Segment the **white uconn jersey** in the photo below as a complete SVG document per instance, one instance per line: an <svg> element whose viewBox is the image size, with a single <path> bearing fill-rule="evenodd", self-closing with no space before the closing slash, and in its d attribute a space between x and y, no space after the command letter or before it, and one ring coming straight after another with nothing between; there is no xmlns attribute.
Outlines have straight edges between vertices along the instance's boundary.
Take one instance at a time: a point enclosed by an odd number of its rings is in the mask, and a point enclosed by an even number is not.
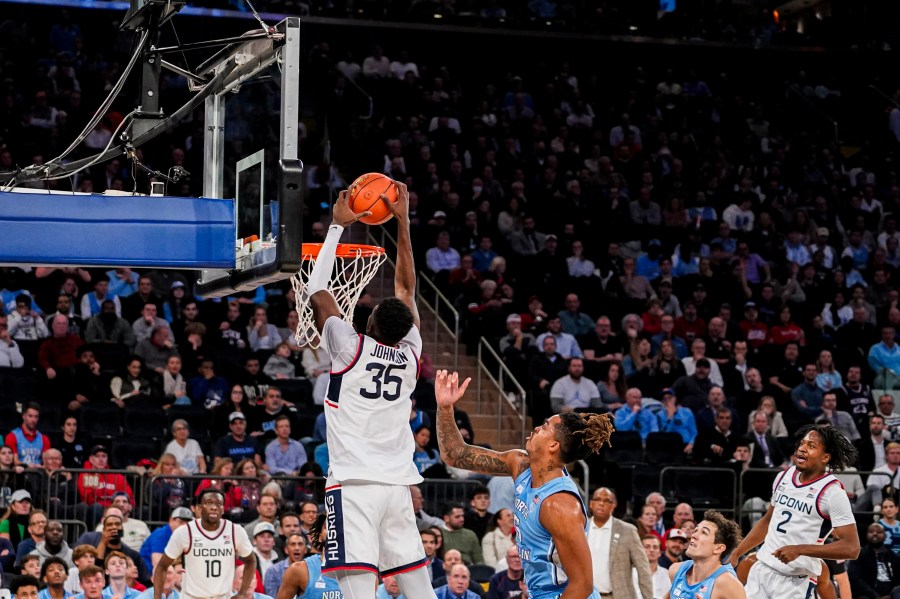
<svg viewBox="0 0 900 599"><path fill-rule="evenodd" d="M833 474L828 473L804 484L800 482L800 474L794 465L777 477L773 486L772 506L773 512L765 540L758 554L758 560L784 575L817 576L821 573L821 559L802 556L786 565L772 555L775 550L788 545L809 544L822 544L834 528L855 523L850 502L842 485Z"/></svg>
<svg viewBox="0 0 900 599"><path fill-rule="evenodd" d="M223 520L217 533L204 530L198 520L193 520L186 525L175 530L166 547L165 554L173 559L182 554L185 568L182 587L182 596L192 598L210 598L231 597L235 568L235 560L240 557L249 555L253 549L246 531L240 526L235 526L231 521Z"/></svg>
<svg viewBox="0 0 900 599"><path fill-rule="evenodd" d="M334 316L326 321L323 332L323 345L331 357L332 369L325 404L330 475L338 481L360 480L402 485L417 484L423 480L413 462L415 446L410 425L411 397L417 382L422 343L418 329L414 326L395 348L386 346L365 335L357 334L351 325Z"/></svg>

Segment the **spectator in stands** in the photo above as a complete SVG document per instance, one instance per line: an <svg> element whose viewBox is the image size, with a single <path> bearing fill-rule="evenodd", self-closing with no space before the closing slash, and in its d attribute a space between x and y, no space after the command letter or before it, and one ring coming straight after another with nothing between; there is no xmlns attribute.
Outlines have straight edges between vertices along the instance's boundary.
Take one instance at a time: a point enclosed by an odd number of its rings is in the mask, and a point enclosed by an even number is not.
<svg viewBox="0 0 900 599"><path fill-rule="evenodd" d="M152 390L149 382L142 376L143 364L142 360L136 356L129 360L124 375L114 377L110 383L111 401L124 410L127 406L145 405L149 402Z"/></svg>
<svg viewBox="0 0 900 599"><path fill-rule="evenodd" d="M176 419L172 424L171 429L172 439L165 448L165 453L174 456L180 470L189 475L207 472L207 466L204 454L198 442L194 439L189 438L190 430L188 422L182 419Z"/></svg>
<svg viewBox="0 0 900 599"><path fill-rule="evenodd" d="M448 504L444 511L443 518L444 525L442 531L445 566L448 559L447 555L449 551L455 549L459 551L464 563L475 564L483 563L482 549L478 538L474 532L464 527L465 513L463 506L459 504Z"/></svg>
<svg viewBox="0 0 900 599"><path fill-rule="evenodd" d="M522 596L521 585L524 581L524 574L521 558L518 553L518 548L512 543L504 553L505 557L506 569L497 572L491 579L488 585L486 599L510 599Z"/></svg>
<svg viewBox="0 0 900 599"><path fill-rule="evenodd" d="M152 303L146 303L141 312L141 316L132 323L132 328L135 338L138 343L155 335L157 330L161 328L165 330L167 334L167 338L170 344L174 345L175 339L168 322L164 319L158 316L158 310L156 304Z"/></svg>
<svg viewBox="0 0 900 599"><path fill-rule="evenodd" d="M119 552L133 559L138 568L138 580L145 584L150 582L150 571L146 566L139 553L126 545L122 541L123 524L121 516L117 510L113 512L107 512L103 520L103 530L97 542L97 563L103 563L113 553Z"/></svg>
<svg viewBox="0 0 900 599"><path fill-rule="evenodd" d="M293 564L302 562L306 557L308 548L305 535L299 531L287 534L284 558L278 561L268 569L264 577L264 587L267 595L271 597L276 597L287 568Z"/></svg>
<svg viewBox="0 0 900 599"><path fill-rule="evenodd" d="M39 432L38 427L40 416L40 407L38 403L30 402L23 408L21 425L7 434L4 440L5 445L13 450L16 465L25 465L30 468L39 468L42 464L42 454L52 447L49 438L45 435Z"/></svg>
<svg viewBox="0 0 900 599"><path fill-rule="evenodd" d="M243 459L251 459L261 464L262 460L256 440L247 434L247 418L245 414L236 411L229 414L229 433L218 440L215 447L214 456L214 465L221 460L228 458L238 463Z"/></svg>
<svg viewBox="0 0 900 599"><path fill-rule="evenodd" d="M86 472L79 475L77 484L79 495L84 503L90 505L96 504L102 507L107 507L111 505L117 492L125 492L133 503L133 490L123 475L116 473L102 473L101 471L109 469L108 462L108 449L103 445L98 444L92 447L89 459L84 468L95 472ZM119 520L121 525L122 519L120 515Z"/></svg>
<svg viewBox="0 0 900 599"><path fill-rule="evenodd" d="M890 498L883 498L880 508L880 517L877 521L883 527L888 538L887 543L888 548L896 555L900 554L900 521L897 517L898 513L898 505L894 499Z"/></svg>
<svg viewBox="0 0 900 599"><path fill-rule="evenodd" d="M687 358L689 352L688 347L684 340L678 337L674 334L675 324L675 319L672 315L664 314L660 318L660 332L654 335L651 339L654 354L659 352L660 344L664 341L670 341L679 360Z"/></svg>
<svg viewBox="0 0 900 599"><path fill-rule="evenodd" d="M252 317L248 326L248 337L251 350L256 351L261 349L272 350L281 342L281 338L277 331L276 326L268 322L268 316L264 307L258 306L254 309L254 316Z"/></svg>
<svg viewBox="0 0 900 599"><path fill-rule="evenodd" d="M706 356L706 340L697 338L691 343L691 355L682 359L682 363L688 376L693 375L701 360L705 360L710 369L708 378L714 385L721 386L725 385L719 365L715 360L711 359Z"/></svg>
<svg viewBox="0 0 900 599"><path fill-rule="evenodd" d="M509 556L508 551L514 547L514 519L512 511L506 508L501 508L493 514L489 528L481 541L484 564L496 569L504 558Z"/></svg>
<svg viewBox="0 0 900 599"><path fill-rule="evenodd" d="M699 463L716 467L724 465L732 456L737 440L737 436L731 429L733 418L732 409L722 406L715 409L715 424L713 428L701 428L697 438L694 454Z"/></svg>
<svg viewBox="0 0 900 599"><path fill-rule="evenodd" d="M438 452L434 449L428 447L431 439L431 433L429 427L423 424L418 426L413 432L415 444L415 450L413 456L413 460L422 476L428 476L432 473L426 474L432 467L437 467L434 472L441 469L442 465ZM442 471L446 476L446 468Z"/></svg>
<svg viewBox="0 0 900 599"><path fill-rule="evenodd" d="M296 378L296 368L294 364L290 359L292 353L289 343L283 342L277 345L273 353L268 359L263 370L266 375L279 380Z"/></svg>
<svg viewBox="0 0 900 599"><path fill-rule="evenodd" d="M646 442L647 436L651 433L658 432L658 423L654 414L642 407L642 394L640 389L632 387L625 394L625 405L619 408L615 414L615 425L617 431L634 431L640 434L642 442Z"/></svg>
<svg viewBox="0 0 900 599"><path fill-rule="evenodd" d="M886 393L878 398L876 413L883 418L887 437L892 440L900 440L900 415L896 411L896 405L892 395Z"/></svg>
<svg viewBox="0 0 900 599"><path fill-rule="evenodd" d="M852 417L848 412L837 409L837 393L833 391L826 391L823 396L822 403L822 414L814 420L817 423L824 423L829 424L838 429L848 438L854 442L860 439L860 434Z"/></svg>
<svg viewBox="0 0 900 599"><path fill-rule="evenodd" d="M652 535L658 538L662 541L661 533L657 532L657 527L661 525L662 518L662 514L658 512L656 506L645 503L641 509L640 514L635 523L639 537L647 535Z"/></svg>
<svg viewBox="0 0 900 599"><path fill-rule="evenodd" d="M710 393L714 386L712 382L709 378L709 374L711 369L710 362L707 358L699 358L695 364L695 371L690 375L686 375L678 379L673 383L672 388L676 395L684 406L696 412L705 404Z"/></svg>
<svg viewBox="0 0 900 599"><path fill-rule="evenodd" d="M881 524L877 522L869 524L866 533L866 543L856 560L850 560L848 571L853 596L862 599L880 599L884 597L891 597L893 589L900 586L900 557L896 556L885 544L886 535L885 530Z"/></svg>
<svg viewBox="0 0 900 599"><path fill-rule="evenodd" d="M869 415L875 412L876 408L869 385L862 382L862 369L857 365L848 367L845 381L838 393L839 405L846 407L855 421L858 430L862 432L867 428Z"/></svg>
<svg viewBox="0 0 900 599"><path fill-rule="evenodd" d="M18 489L10 495L9 504L4 515L0 519L0 538L10 541L15 549L25 540L31 538L28 529L28 525L32 508L31 494L25 489Z"/></svg>
<svg viewBox="0 0 900 599"><path fill-rule="evenodd" d="M435 588L435 594L438 599L480 599L480 594L470 590L471 579L468 567L464 564L454 564L448 572L446 584Z"/></svg>
<svg viewBox="0 0 900 599"><path fill-rule="evenodd" d="M750 460L750 468L765 468L782 467L787 464L787 458L783 454L777 440L770 430L769 418L762 408L753 413L748 432L745 437L750 446L751 455Z"/></svg>
<svg viewBox="0 0 900 599"><path fill-rule="evenodd" d="M652 598L662 598L670 591L671 583L667 570L659 566L659 561L661 554L661 544L659 539L653 535L645 535L641 540L642 545L644 552L648 559L650 572L650 580L652 587ZM632 572L635 589L635 593L639 593L639 588L637 570L633 568Z"/></svg>
<svg viewBox="0 0 900 599"><path fill-rule="evenodd" d="M147 304L153 304L157 309L157 313L163 312L163 303L161 298L154 288L152 277L145 275L135 276L137 283L135 291L124 296L113 291L111 283L110 293L124 299L121 300L122 308L122 315L128 322L132 322L141 317L144 309ZM167 322L172 322L167 318Z"/></svg>
<svg viewBox="0 0 900 599"><path fill-rule="evenodd" d="M124 599L135 599L140 593L135 589L127 587L126 573L128 566L126 557L123 552L113 551L108 553L104 561L109 584L103 591L103 595L118 596Z"/></svg>
<svg viewBox="0 0 900 599"><path fill-rule="evenodd" d="M461 257L459 253L455 248L451 247L451 241L450 234L444 230L438 233L435 246L429 249L426 253L426 265L433 275L441 274L446 282L450 271L460 267L461 263ZM434 215L436 216L443 211L439 211Z"/></svg>
<svg viewBox="0 0 900 599"><path fill-rule="evenodd" d="M275 418L275 425L276 439L270 442L266 447L265 453L266 457L265 462L269 474L280 475L297 476L301 468L308 460L306 451L303 445L291 438L291 420L285 413Z"/></svg>
<svg viewBox="0 0 900 599"><path fill-rule="evenodd" d="M731 431L736 434L740 432L741 428L737 412L732 408L726 408L726 399L724 391L721 387L713 387L708 394L706 405L695 413L695 415L699 432L712 431L719 422L718 409L725 407L733 416L729 425Z"/></svg>
<svg viewBox="0 0 900 599"><path fill-rule="evenodd" d="M45 338L50 334L46 324L38 311L34 310L32 306L32 299L29 295L21 294L16 297L15 310L11 311L8 316L9 333L12 338L19 341L28 340L37 340Z"/></svg>
<svg viewBox="0 0 900 599"><path fill-rule="evenodd" d="M8 592L16 599L37 599L39 595L40 582L38 577L39 573L39 567L37 574L31 574L24 570L21 575L14 578L9 585Z"/></svg>
<svg viewBox="0 0 900 599"><path fill-rule="evenodd" d="M168 520L167 525L157 527L146 539L139 548L140 554L147 568L152 571L163 554L167 543L175 530L193 520L193 515L189 508L183 507L179 507L172 510Z"/></svg>
<svg viewBox="0 0 900 599"><path fill-rule="evenodd" d="M80 544L73 549L72 558L74 565L68 572L68 577L64 584L65 591L73 595L82 592L82 588L79 579L79 572L89 566L93 566L95 562L97 554L97 550L94 546L87 544Z"/></svg>
<svg viewBox="0 0 900 599"><path fill-rule="evenodd" d="M67 561L57 557L49 557L42 561L40 579L45 583L46 587L42 590L43 596L38 595L40 599L68 599L71 595L64 588L68 573L69 568L73 567L71 560Z"/></svg>
<svg viewBox="0 0 900 599"><path fill-rule="evenodd" d="M67 468L82 468L88 456L87 454L88 444L84 436L79 434L77 417L71 416L67 416L63 422L62 431L62 437L57 448L60 454L61 465ZM43 460L46 460L46 452Z"/></svg>
<svg viewBox="0 0 900 599"><path fill-rule="evenodd" d="M578 337L590 333L594 328L594 321L590 316L580 310L581 303L577 294L571 293L565 296L565 309L558 312L562 330L566 333L574 337Z"/></svg>
<svg viewBox="0 0 900 599"><path fill-rule="evenodd" d="M40 509L33 509L28 517L26 530L27 538L23 539L16 548L16 563L22 563L24 557L29 554L34 553L38 544L43 544L46 538L45 534L48 518L44 510Z"/></svg>
<svg viewBox="0 0 900 599"><path fill-rule="evenodd" d="M605 409L600 400L600 394L596 383L584 377L584 364L582 358L574 357L569 361L567 375L554 381L550 391L551 406L554 413L570 412L579 409L593 408L598 409Z"/></svg>
<svg viewBox="0 0 900 599"><path fill-rule="evenodd" d="M189 394L194 405L213 409L223 403L230 393L230 387L226 379L216 374L214 360L205 360L201 362L199 374L188 381Z"/></svg>
<svg viewBox="0 0 900 599"><path fill-rule="evenodd" d="M900 489L900 443L891 441L885 448L885 465L874 468L866 483L866 492L857 502L854 507L858 510L867 510L873 505L880 505L884 496L896 497L897 489Z"/></svg>
<svg viewBox="0 0 900 599"><path fill-rule="evenodd" d="M886 326L881 328L882 341L872 346L868 352L868 364L875 374L874 387L884 389L894 389L900 387L900 347L896 342L896 329L892 326Z"/></svg>
<svg viewBox="0 0 900 599"><path fill-rule="evenodd" d="M534 217L530 215L521 215L521 229L508 234L508 239L511 251L517 256L525 257L530 256L536 256L545 246L547 235L536 230L536 222Z"/></svg>
<svg viewBox="0 0 900 599"><path fill-rule="evenodd" d="M160 374L158 374L153 384L152 394L162 398L162 404L164 409L168 409L171 405L190 405L190 399L187 394L187 384L182 373L182 360L180 356L176 355L170 355L166 361L165 367Z"/></svg>
<svg viewBox="0 0 900 599"><path fill-rule="evenodd" d="M22 368L25 362L19 346L14 339L10 336L8 328L8 319L4 316L0 316L0 368Z"/></svg>
<svg viewBox="0 0 900 599"><path fill-rule="evenodd" d="M297 435L300 430L300 422L295 411L286 406L282 397L281 389L271 385L266 391L263 401L262 409L257 415L257 420L254 424L257 428L251 432L251 436L256 436L259 443L265 443L275 438L276 434L275 428L277 417L283 414L289 416L292 434Z"/></svg>
<svg viewBox="0 0 900 599"><path fill-rule="evenodd" d="M860 471L871 471L885 464L886 449L889 439L885 432L885 420L883 416L879 414L872 414L868 420L868 434L863 436L855 444L858 450L859 454L857 465Z"/></svg>
<svg viewBox="0 0 900 599"><path fill-rule="evenodd" d="M410 490L413 508L419 530L424 532L427 529L434 526L442 526L444 520L427 514L424 510L424 496L418 486L411 485ZM423 537L423 542L426 540Z"/></svg>
<svg viewBox="0 0 900 599"><path fill-rule="evenodd" d="M134 507L127 493L120 491L114 494L112 502L112 506L118 509L122 516L123 528L123 544L139 552L142 546L151 533L146 523L137 518L132 518ZM95 529L98 532L102 532L102 525L98 525Z"/></svg>
<svg viewBox="0 0 900 599"><path fill-rule="evenodd" d="M816 378L819 374L815 363L809 363L804 366L803 373L803 382L795 387L791 391L791 399L797 411L808 419L813 420L822 414L823 392L816 384Z"/></svg>
<svg viewBox="0 0 900 599"><path fill-rule="evenodd" d="M48 380L54 380L60 377L57 383L57 387L64 387L67 382L71 380L71 369L78 361L76 351L84 343L82 339L69 333L68 320L64 315L58 315L51 323L52 335L41 343L38 354L38 364Z"/></svg>
<svg viewBox="0 0 900 599"><path fill-rule="evenodd" d="M166 367L169 358L178 355L177 350L170 339L170 330L167 325L155 328L149 338L145 338L138 343L134 353L143 360L146 368L151 371L161 374Z"/></svg>
<svg viewBox="0 0 900 599"><path fill-rule="evenodd" d="M97 277L94 283L94 290L83 297L80 305L81 317L86 323L92 317L101 312L102 303L107 299L113 301L115 308L115 313L121 317L121 303L118 297L109 293L109 277L104 274Z"/></svg>
<svg viewBox="0 0 900 599"><path fill-rule="evenodd" d="M464 527L474 532L480 543L485 535L492 519L492 515L489 511L491 502L490 491L484 486L473 488L469 495L469 507L466 509L464 519Z"/></svg>
<svg viewBox="0 0 900 599"><path fill-rule="evenodd" d="M100 311L88 320L85 335L86 343L124 344L129 350L134 350L137 340L129 322L116 314L114 301L106 299L102 302Z"/></svg>
<svg viewBox="0 0 900 599"><path fill-rule="evenodd" d="M611 332L611 320L606 316L600 316L597 320L593 330L581 336L577 341L583 352L588 371L599 374L601 365L612 362L621 362L626 351L626 347L622 340Z"/></svg>
<svg viewBox="0 0 900 599"><path fill-rule="evenodd" d="M672 565L680 562L684 559L683 554L689 539L688 535L681 529L673 529L668 532L664 552L659 559L659 566L667 570Z"/></svg>
<svg viewBox="0 0 900 599"><path fill-rule="evenodd" d="M556 342L556 349L563 358L568 359L572 357L583 358L583 353L574 336L563 331L560 316L550 318L547 322L547 331L538 336L537 344L543 348L543 340L547 337L553 337Z"/></svg>
<svg viewBox="0 0 900 599"><path fill-rule="evenodd" d="M681 406L673 389L668 388L661 390L661 396L663 407L654 414L657 421L657 431L662 432L679 433L684 443L684 453L688 455L692 453L694 445L698 432L694 414L687 408Z"/></svg>
<svg viewBox="0 0 900 599"><path fill-rule="evenodd" d="M278 503L275 497L267 492L263 492L259 497L258 502L256 506L258 517L244 526L245 530L250 529L248 535L252 540L255 535L249 533L254 533L258 525L263 524L270 524L273 532L281 526L277 517ZM241 476L247 476L246 468ZM249 460L247 463L252 464Z"/></svg>
<svg viewBox="0 0 900 599"><path fill-rule="evenodd" d="M611 411L617 410L623 406L625 399L627 388L622 366L617 362L611 362L608 366L606 379L598 382L597 385L603 407Z"/></svg>

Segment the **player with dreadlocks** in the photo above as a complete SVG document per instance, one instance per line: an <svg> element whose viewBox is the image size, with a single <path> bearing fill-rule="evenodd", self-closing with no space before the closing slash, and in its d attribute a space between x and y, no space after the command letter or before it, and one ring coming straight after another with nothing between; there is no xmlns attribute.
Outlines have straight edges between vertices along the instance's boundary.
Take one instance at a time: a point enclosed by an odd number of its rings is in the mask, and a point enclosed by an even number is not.
<svg viewBox="0 0 900 599"><path fill-rule="evenodd" d="M443 370L437 373L435 391L438 406L437 419L437 435L442 458L448 466L487 474L513 476L515 486L515 517L516 545L522 558L529 595L534 599L600 599L593 585L592 562L586 535L588 522L587 512L577 487L566 471L565 465L598 452L609 440L614 429L608 414L585 414L567 413L555 415L535 428L526 440L525 450L499 452L466 444L455 422L453 405L465 394L470 378L460 385L457 373L449 374Z"/></svg>
<svg viewBox="0 0 900 599"><path fill-rule="evenodd" d="M321 512L309 528L308 538L310 546L314 553L303 561L292 564L285 572L282 582L277 594L277 599L341 599L342 595L338 582L333 578L322 575L322 554L327 533L326 526L326 514Z"/></svg>
<svg viewBox="0 0 900 599"><path fill-rule="evenodd" d="M861 548L851 505L842 485L833 473L842 471L856 462L858 452L845 435L830 425L818 424L803 427L797 434L799 441L794 457L795 465L783 472L775 479L771 504L765 515L752 529L732 554L731 563L736 565L740 557L763 542L757 554L757 563L751 567L746 584L747 596L756 599L783 599L812 596L811 589L821 572L822 559L843 560L856 559ZM836 539L833 543L823 544L830 533Z"/></svg>

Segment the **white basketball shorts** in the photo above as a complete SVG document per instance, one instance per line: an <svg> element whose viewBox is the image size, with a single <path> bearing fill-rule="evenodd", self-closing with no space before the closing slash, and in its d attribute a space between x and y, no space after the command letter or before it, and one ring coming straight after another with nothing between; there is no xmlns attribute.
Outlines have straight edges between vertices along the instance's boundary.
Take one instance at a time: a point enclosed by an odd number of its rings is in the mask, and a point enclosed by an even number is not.
<svg viewBox="0 0 900 599"><path fill-rule="evenodd" d="M746 596L755 599L811 599L816 597L815 591L816 585L808 576L785 575L773 569L764 563L757 561L750 570L745 588Z"/></svg>
<svg viewBox="0 0 900 599"><path fill-rule="evenodd" d="M409 489L406 485L393 485L363 481L345 481L340 483L329 477L326 482L325 502L327 535L325 544L322 572L340 570L368 570L384 576L406 572L426 565L427 561L416 524Z"/></svg>

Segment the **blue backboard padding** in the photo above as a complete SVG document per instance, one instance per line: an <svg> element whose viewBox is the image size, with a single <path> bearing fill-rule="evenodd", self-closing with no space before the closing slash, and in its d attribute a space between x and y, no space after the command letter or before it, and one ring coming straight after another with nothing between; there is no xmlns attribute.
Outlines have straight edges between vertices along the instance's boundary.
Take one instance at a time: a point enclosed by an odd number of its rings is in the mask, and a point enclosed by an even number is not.
<svg viewBox="0 0 900 599"><path fill-rule="evenodd" d="M234 212L234 200L201 198L83 195L0 192L0 263L12 264L156 267L196 269L203 268L234 268L236 228Z"/></svg>

